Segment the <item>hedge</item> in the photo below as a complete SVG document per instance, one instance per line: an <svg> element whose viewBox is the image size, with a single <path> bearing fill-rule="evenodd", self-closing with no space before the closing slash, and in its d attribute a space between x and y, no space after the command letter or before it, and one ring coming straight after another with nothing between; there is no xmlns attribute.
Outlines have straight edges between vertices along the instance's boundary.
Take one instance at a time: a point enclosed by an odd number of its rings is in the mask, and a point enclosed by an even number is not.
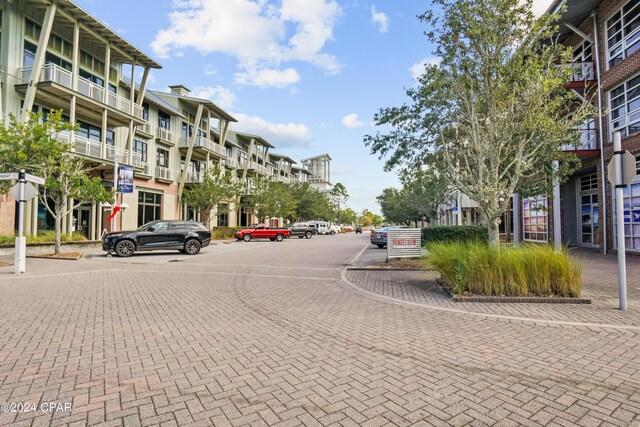
<svg viewBox="0 0 640 427"><path fill-rule="evenodd" d="M488 243L488 228L481 226L433 226L431 227L422 228L422 238L423 244L427 244L445 242L477 242Z"/></svg>

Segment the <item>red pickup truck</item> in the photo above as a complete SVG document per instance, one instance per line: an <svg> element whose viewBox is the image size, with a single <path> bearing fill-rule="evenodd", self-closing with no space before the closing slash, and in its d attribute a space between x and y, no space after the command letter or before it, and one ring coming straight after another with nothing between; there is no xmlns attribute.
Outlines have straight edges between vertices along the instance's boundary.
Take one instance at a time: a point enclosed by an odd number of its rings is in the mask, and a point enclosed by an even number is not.
<svg viewBox="0 0 640 427"><path fill-rule="evenodd" d="M289 230L286 228L272 228L265 224L258 224L246 229L236 229L235 236L237 240L243 240L247 243L253 239L269 239L272 241L276 241L280 242L289 237Z"/></svg>

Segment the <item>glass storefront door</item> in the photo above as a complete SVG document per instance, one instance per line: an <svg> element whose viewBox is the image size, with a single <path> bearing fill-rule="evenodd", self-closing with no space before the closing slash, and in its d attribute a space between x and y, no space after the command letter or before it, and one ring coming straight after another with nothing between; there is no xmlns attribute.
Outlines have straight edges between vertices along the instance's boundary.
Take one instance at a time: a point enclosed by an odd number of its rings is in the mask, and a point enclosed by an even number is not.
<svg viewBox="0 0 640 427"><path fill-rule="evenodd" d="M580 237L579 241L581 246L592 247L597 247L598 245L596 238L599 225L599 205L598 207L599 198L597 184L597 174L591 174L580 178L579 212L578 231Z"/></svg>

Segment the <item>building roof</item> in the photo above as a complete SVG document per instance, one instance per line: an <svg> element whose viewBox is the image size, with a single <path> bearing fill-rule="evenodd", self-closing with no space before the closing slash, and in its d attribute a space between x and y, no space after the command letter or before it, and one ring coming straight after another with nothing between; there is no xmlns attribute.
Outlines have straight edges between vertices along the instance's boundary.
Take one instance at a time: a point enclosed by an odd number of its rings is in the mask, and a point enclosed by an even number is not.
<svg viewBox="0 0 640 427"><path fill-rule="evenodd" d="M197 104L204 104L204 106L212 111L219 118L221 118L230 122L237 122L237 120L210 100L188 96L179 95L172 93L168 92L154 91L150 91L152 92L160 97L165 98L174 98L184 102L192 105L197 108Z"/></svg>
<svg viewBox="0 0 640 427"><path fill-rule="evenodd" d="M165 111L172 114L176 115L180 117L184 117L182 113L177 109L155 94L151 91L147 90L145 93L145 99L146 101L155 105ZM126 77L122 77L121 81L125 86L130 88L130 78ZM140 84L136 82L135 87L136 91L139 91L140 87Z"/></svg>
<svg viewBox="0 0 640 427"><path fill-rule="evenodd" d="M594 10L598 9L603 2L603 0L565 0L567 7L565 12L561 16L558 22L559 26L559 30L556 34L559 43L564 43L574 32L564 24L569 24L578 27L591 15ZM563 0L554 0L545 13L556 13L563 2Z"/></svg>
<svg viewBox="0 0 640 427"><path fill-rule="evenodd" d="M229 134L233 133L236 138L236 143L237 141L237 136L243 137L249 139L254 139L261 144L270 148L274 148L274 146L260 136L236 131L230 131Z"/></svg>
<svg viewBox="0 0 640 427"><path fill-rule="evenodd" d="M300 160L302 161L300 162L305 162L315 160L329 160L331 161L332 159L328 153L327 153L319 155L309 158Z"/></svg>
<svg viewBox="0 0 640 427"><path fill-rule="evenodd" d="M269 156L279 159L283 159L288 161L293 164L298 163L290 157L288 156L272 152L269 152Z"/></svg>
<svg viewBox="0 0 640 427"><path fill-rule="evenodd" d="M163 67L160 64L112 30L103 23L70 0L62 0L57 2L57 14L59 13L80 21L82 25L104 39L108 40L114 48L128 56L128 60L144 67L159 69ZM50 0L27 0L28 7L39 8L45 8L50 4ZM114 59L117 52L113 52Z"/></svg>

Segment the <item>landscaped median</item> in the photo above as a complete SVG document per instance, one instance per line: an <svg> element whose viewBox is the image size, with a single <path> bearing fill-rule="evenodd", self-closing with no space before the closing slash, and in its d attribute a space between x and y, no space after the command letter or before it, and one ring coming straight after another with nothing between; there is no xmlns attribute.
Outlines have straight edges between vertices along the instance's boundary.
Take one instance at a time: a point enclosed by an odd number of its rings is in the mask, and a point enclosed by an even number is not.
<svg viewBox="0 0 640 427"><path fill-rule="evenodd" d="M553 247L546 245L529 244L517 247L509 246L494 247L482 242L440 242L428 244L427 267L437 270L441 275L444 286L453 294L454 301L519 302L560 302L589 303L589 300L579 298L581 290L582 268L580 261L572 257L565 251L556 251Z"/></svg>
<svg viewBox="0 0 640 427"><path fill-rule="evenodd" d="M81 258L83 252L89 249L96 249L101 247L101 241L88 241L83 234L76 232L69 234L63 233L61 237L62 243L62 251L58 254L54 254L54 245L55 233L51 231L46 231L38 234L37 236L27 235L27 257L31 257L74 260ZM0 255L14 255L15 248L14 246L15 236L11 235L0 235Z"/></svg>

